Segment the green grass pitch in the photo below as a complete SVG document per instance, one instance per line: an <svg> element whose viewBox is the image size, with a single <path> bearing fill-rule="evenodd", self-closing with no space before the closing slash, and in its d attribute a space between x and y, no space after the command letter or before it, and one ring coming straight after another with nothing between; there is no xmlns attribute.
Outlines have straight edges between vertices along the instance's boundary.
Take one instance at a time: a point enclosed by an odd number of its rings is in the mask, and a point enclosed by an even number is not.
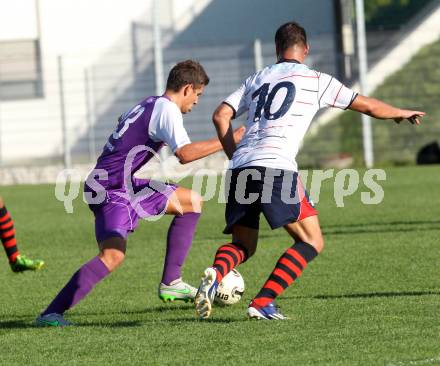
<svg viewBox="0 0 440 366"><path fill-rule="evenodd" d="M361 205L360 192L345 200L345 208L337 208L333 199L333 184L325 183L318 207L327 246L298 281L281 296L278 303L291 320L283 322L259 322L245 320L246 305L266 279L278 258L292 242L283 230L270 231L263 219L258 251L253 258L239 268L247 285L243 301L234 306L215 309L211 321L199 321L191 304L162 304L157 297L157 286L161 275L168 217L156 222L141 222L137 231L130 238L126 261L120 268L103 282L66 317L78 326L62 329L39 329L32 325L35 316L44 308L80 265L96 254L92 215L81 200L74 201L74 214L66 214L61 203L55 199L53 185L1 187L1 193L15 220L21 251L31 257L40 257L46 261L46 268L38 273L13 274L10 270L5 256L0 257L0 365L7 365L166 365L203 364L316 365L440 365L440 195L439 191L440 177L438 167L387 168L387 181L383 183L386 198L381 205L369 206ZM211 263L216 248L229 239L220 233L223 227L223 205L210 200L206 204L184 272L184 279L197 285L203 268Z"/></svg>

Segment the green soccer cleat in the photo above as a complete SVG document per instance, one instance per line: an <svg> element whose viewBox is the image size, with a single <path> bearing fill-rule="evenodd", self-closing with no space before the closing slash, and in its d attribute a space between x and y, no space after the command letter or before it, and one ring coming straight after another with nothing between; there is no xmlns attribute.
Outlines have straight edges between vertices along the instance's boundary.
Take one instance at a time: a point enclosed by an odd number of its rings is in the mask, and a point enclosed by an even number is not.
<svg viewBox="0 0 440 366"><path fill-rule="evenodd" d="M35 325L39 327L59 327L72 326L72 323L64 319L63 315L55 313L50 313L52 314L40 315L38 316L35 321Z"/></svg>
<svg viewBox="0 0 440 366"><path fill-rule="evenodd" d="M22 272L28 270L37 271L35 270L40 270L44 265L44 261L40 260L34 260L30 259L23 255L18 255L15 261L16 262L10 263L10 264L12 271L18 273L18 272Z"/></svg>
<svg viewBox="0 0 440 366"><path fill-rule="evenodd" d="M177 300L186 302L193 301L197 291L197 289L188 284L184 282L179 278L170 283L170 285L166 285L162 283L159 285L159 289L158 294L160 299L165 302L172 302Z"/></svg>

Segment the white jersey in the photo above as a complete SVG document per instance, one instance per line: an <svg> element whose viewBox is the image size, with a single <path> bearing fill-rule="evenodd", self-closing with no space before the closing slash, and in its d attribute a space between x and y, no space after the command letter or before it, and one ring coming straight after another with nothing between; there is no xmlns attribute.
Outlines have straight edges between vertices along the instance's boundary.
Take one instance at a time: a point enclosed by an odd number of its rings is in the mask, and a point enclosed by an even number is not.
<svg viewBox="0 0 440 366"><path fill-rule="evenodd" d="M286 61L267 67L251 76L236 91L223 101L234 109L235 113L234 119L247 111L246 131L231 160L230 168L238 168L252 166L261 166L278 169L297 171L296 157L302 140L318 110L325 107L348 108L356 97L357 94L329 75L315 71L295 61Z"/></svg>
<svg viewBox="0 0 440 366"><path fill-rule="evenodd" d="M149 136L152 140L157 142L161 141L166 143L174 153L178 148L190 143L191 142L183 123L183 117L180 110L176 104L165 97L159 97L155 102L149 124Z"/></svg>

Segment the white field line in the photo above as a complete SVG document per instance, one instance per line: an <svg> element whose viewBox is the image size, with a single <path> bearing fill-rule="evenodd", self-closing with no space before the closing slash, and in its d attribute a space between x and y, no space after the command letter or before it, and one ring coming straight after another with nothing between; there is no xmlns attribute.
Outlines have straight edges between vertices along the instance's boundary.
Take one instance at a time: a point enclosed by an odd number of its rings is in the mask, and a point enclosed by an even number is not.
<svg viewBox="0 0 440 366"><path fill-rule="evenodd" d="M387 366L398 366L417 365L427 365L435 363L440 362L440 356L432 358L418 360L406 361L401 361L387 364Z"/></svg>

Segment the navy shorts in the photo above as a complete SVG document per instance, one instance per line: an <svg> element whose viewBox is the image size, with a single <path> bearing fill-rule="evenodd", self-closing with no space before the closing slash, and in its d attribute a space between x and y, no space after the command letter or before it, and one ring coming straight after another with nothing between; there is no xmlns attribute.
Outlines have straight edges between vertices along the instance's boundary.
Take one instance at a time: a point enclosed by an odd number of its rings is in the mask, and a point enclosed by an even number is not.
<svg viewBox="0 0 440 366"><path fill-rule="evenodd" d="M307 217L318 214L310 200L298 176L298 172L255 166L250 167L228 170L225 185L225 194L227 198L225 215L226 226L223 232L227 234L231 234L233 225L239 225L259 230L259 221L260 213L263 213L271 228L275 229L290 223L303 220Z"/></svg>

